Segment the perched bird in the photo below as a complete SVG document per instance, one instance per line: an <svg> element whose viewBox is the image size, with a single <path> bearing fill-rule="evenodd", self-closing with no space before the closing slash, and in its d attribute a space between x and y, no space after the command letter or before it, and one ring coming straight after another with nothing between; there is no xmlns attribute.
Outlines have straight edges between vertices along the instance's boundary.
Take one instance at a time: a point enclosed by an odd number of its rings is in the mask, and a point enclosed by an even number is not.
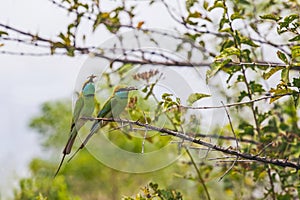
<svg viewBox="0 0 300 200"><path fill-rule="evenodd" d="M114 91L112 96L108 99L102 108L99 112L97 116L97 118L118 118L119 116L123 111L127 105L128 103L128 97L129 91L136 90L138 89L134 87L122 87L118 86L120 87L116 87ZM86 145L88 141L101 127L105 126L108 122L105 122L101 120L96 120L92 126L90 132L81 145L68 161L70 161L77 153L80 150Z"/></svg>
<svg viewBox="0 0 300 200"><path fill-rule="evenodd" d="M72 119L70 131L70 135L66 145L63 151L63 157L56 172L54 177L57 175L63 163L65 156L70 153L75 140L79 130L85 124L87 120L81 118L84 117L91 117L93 113L95 105L95 97L94 99L95 92L95 88L93 79L97 76L92 75L90 76L89 76L87 81L83 84L82 90L75 104L75 110L74 108Z"/></svg>

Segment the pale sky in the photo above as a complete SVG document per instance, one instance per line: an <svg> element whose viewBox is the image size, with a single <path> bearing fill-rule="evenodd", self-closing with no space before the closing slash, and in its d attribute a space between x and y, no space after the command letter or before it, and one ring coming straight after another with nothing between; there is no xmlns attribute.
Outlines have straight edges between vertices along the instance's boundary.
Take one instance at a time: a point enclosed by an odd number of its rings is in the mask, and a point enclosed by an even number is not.
<svg viewBox="0 0 300 200"><path fill-rule="evenodd" d="M40 106L43 102L53 100L64 98L72 98L73 90L78 73L81 67L87 58L86 56L71 58L64 56L42 57L13 56L0 54L0 102L1 118L0 162L2 166L0 169L0 199L4 197L12 197L13 193L12 188L18 185L18 178L28 176L29 172L27 167L32 158L43 154L40 149L37 134L28 128L28 124L31 118L38 115ZM6 24L17 27L25 31L42 34L50 38L55 36L59 30L64 30L65 26L69 20L68 15L62 10L58 8L46 0L10 0L1 2L0 11L0 22ZM158 15L153 15L150 9L139 13L140 15L145 16L151 19L149 26L154 27L168 27L169 21ZM100 44L109 38L109 34L96 32L93 38L90 42L94 44ZM23 51L29 50L18 44L8 45L10 51ZM159 7L154 9L159 12Z"/></svg>
<svg viewBox="0 0 300 200"><path fill-rule="evenodd" d="M0 163L2 164L0 170L0 197L12 196L12 187L18 184L17 178L29 175L27 166L32 158L42 154L36 134L28 128L28 124L31 118L39 113L40 106L43 102L63 98L71 98L73 89L77 74L81 66L85 59L84 57L72 58L59 56L49 57L32 57L18 56L0 55L0 93L1 98L0 103L1 117ZM19 27L26 31L45 33L49 35L54 34L58 28L63 28L65 21L64 13L50 4L48 1L34 0L23 1L23 0L1 1L0 14L0 22ZM21 46L17 44L10 46L10 50L15 51L19 50Z"/></svg>
<svg viewBox="0 0 300 200"><path fill-rule="evenodd" d="M0 159L2 166L0 169L0 198L14 195L13 194L12 188L18 185L18 178L27 176L29 175L28 164L33 157L44 155L39 146L38 135L28 128L28 124L31 118L39 114L40 105L44 102L64 98L72 98L73 91L78 73L88 57L86 56L71 58L64 56L38 57L14 56L4 55L0 55L0 108L2 115L0 115L1 122ZM47 0L10 0L1 2L0 13L0 22L6 24L17 27L25 31L41 34L53 39L57 32L64 29L68 23L69 19L68 15L62 10L53 5ZM160 28L169 29L173 27L170 18L154 13L165 13L165 9L160 6L155 6L150 9L139 9L137 14L147 20L146 26L150 28ZM96 31L88 42L96 46L104 42L111 37L105 32ZM10 51L24 51L29 50L21 45L16 44L8 46ZM147 2L145 1L139 1L142 8ZM193 73L186 73L187 77L191 79ZM90 24L83 24L83 28L88 28ZM112 4L115 1L106 1Z"/></svg>

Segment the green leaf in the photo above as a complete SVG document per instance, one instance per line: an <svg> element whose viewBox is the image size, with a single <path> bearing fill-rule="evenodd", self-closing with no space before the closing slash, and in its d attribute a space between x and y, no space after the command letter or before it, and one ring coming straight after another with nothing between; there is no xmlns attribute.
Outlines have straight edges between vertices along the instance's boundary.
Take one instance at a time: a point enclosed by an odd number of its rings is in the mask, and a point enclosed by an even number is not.
<svg viewBox="0 0 300 200"><path fill-rule="evenodd" d="M235 55L239 57L241 53L239 49L234 47L230 47L225 49L224 49L219 56L216 57L216 59L228 58L226 57L230 56Z"/></svg>
<svg viewBox="0 0 300 200"><path fill-rule="evenodd" d="M249 83L250 89L252 93L252 94L257 93L262 94L260 93L265 92L265 90L264 90L262 85L257 83L254 81L250 81Z"/></svg>
<svg viewBox="0 0 300 200"><path fill-rule="evenodd" d="M220 70L229 63L231 62L231 59L225 59L227 60L220 61L216 61L213 63L212 64L210 67L212 68L206 72L206 82L212 77Z"/></svg>
<svg viewBox="0 0 300 200"><path fill-rule="evenodd" d="M71 57L74 57L75 55L75 48L73 47L69 47L65 49L67 49L67 55Z"/></svg>
<svg viewBox="0 0 300 200"><path fill-rule="evenodd" d="M277 51L277 54L278 58L286 64L288 64L288 60L286 56L283 52L279 51Z"/></svg>
<svg viewBox="0 0 300 200"><path fill-rule="evenodd" d="M108 12L102 12L98 14L95 21L94 22L93 27L93 31L95 31L98 26L103 23L110 32L114 33L118 30L118 26L120 23L118 16L118 13L121 8L122 10L121 6L120 8L116 8L114 11ZM113 14L113 17L111 17L112 15L110 14Z"/></svg>
<svg viewBox="0 0 300 200"><path fill-rule="evenodd" d="M239 76L238 74L237 81L238 82L244 82L245 80L245 76L241 74Z"/></svg>
<svg viewBox="0 0 300 200"><path fill-rule="evenodd" d="M300 91L300 78L293 78L293 86L298 88Z"/></svg>
<svg viewBox="0 0 300 200"><path fill-rule="evenodd" d="M248 93L245 91L241 91L239 97L238 98L238 102L241 102L242 101L244 97L248 97Z"/></svg>
<svg viewBox="0 0 300 200"><path fill-rule="evenodd" d="M251 3L249 3L249 0L239 0L239 3L246 5L251 5Z"/></svg>
<svg viewBox="0 0 300 200"><path fill-rule="evenodd" d="M226 39L228 40L225 40L221 47L221 51L222 51L227 48L232 47L234 47L234 41L230 39Z"/></svg>
<svg viewBox="0 0 300 200"><path fill-rule="evenodd" d="M293 46L291 49L292 59L294 60L298 60L296 61L300 60L300 46Z"/></svg>
<svg viewBox="0 0 300 200"><path fill-rule="evenodd" d="M300 40L300 35L298 35L294 37L288 40L291 42L298 41Z"/></svg>
<svg viewBox="0 0 300 200"><path fill-rule="evenodd" d="M275 14L267 14L259 17L262 19L267 19L276 21L276 22L280 20L281 18L282 20L282 17L274 15Z"/></svg>
<svg viewBox="0 0 300 200"><path fill-rule="evenodd" d="M212 95L200 93L193 93L188 97L187 101L188 105L191 105L195 102L203 98L209 97Z"/></svg>
<svg viewBox="0 0 300 200"><path fill-rule="evenodd" d="M244 19L244 17L240 15L241 14L236 12L234 13L230 16L230 18L232 21L236 19Z"/></svg>
<svg viewBox="0 0 300 200"><path fill-rule="evenodd" d="M253 47L259 47L259 45L253 42L254 41L249 38L244 36L240 38L242 40L240 42L244 44L246 44Z"/></svg>
<svg viewBox="0 0 300 200"><path fill-rule="evenodd" d="M229 19L224 15L221 19L219 25L219 30L223 30L224 31L228 29L224 28L226 29L223 28L225 24L229 23ZM232 32L231 28L229 33Z"/></svg>
<svg viewBox="0 0 300 200"><path fill-rule="evenodd" d="M198 0L186 0L186 6L187 10L191 10L189 9L194 6L194 4L198 2Z"/></svg>
<svg viewBox="0 0 300 200"><path fill-rule="evenodd" d="M284 22L290 23L294 21L294 20L299 18L299 15L297 14L292 14L284 18Z"/></svg>
<svg viewBox="0 0 300 200"><path fill-rule="evenodd" d="M281 73L281 78L284 83L289 83L289 67L287 67L283 69Z"/></svg>
<svg viewBox="0 0 300 200"><path fill-rule="evenodd" d="M55 42L51 44L50 50L51 54L54 54L56 49L57 49L61 48L62 50L62 48L67 50L67 53L69 55L71 55L71 53L68 53L69 49L67 48L71 48L65 44L64 44L61 42Z"/></svg>
<svg viewBox="0 0 300 200"><path fill-rule="evenodd" d="M66 46L66 45L60 42L56 42L52 44L53 48L65 48Z"/></svg>
<svg viewBox="0 0 300 200"><path fill-rule="evenodd" d="M148 91L148 87L146 85L141 91L144 93L146 93Z"/></svg>
<svg viewBox="0 0 300 200"><path fill-rule="evenodd" d="M243 136L248 135L253 136L254 134L254 127L250 124L246 122L242 122L238 127L241 131L239 134L239 136Z"/></svg>
<svg viewBox="0 0 300 200"><path fill-rule="evenodd" d="M3 35L8 35L8 33L3 31L0 31L0 37Z"/></svg>
<svg viewBox="0 0 300 200"><path fill-rule="evenodd" d="M298 92L293 92L293 99L295 108L297 108L299 104L300 98L300 93Z"/></svg>
<svg viewBox="0 0 300 200"><path fill-rule="evenodd" d="M222 28L224 29L219 29L219 32L224 32L228 33L232 35L233 33L231 28Z"/></svg>
<svg viewBox="0 0 300 200"><path fill-rule="evenodd" d="M165 93L162 95L162 99L167 99L165 98L169 97L174 95L169 93Z"/></svg>
<svg viewBox="0 0 300 200"><path fill-rule="evenodd" d="M100 12L97 16L95 21L94 22L93 26L93 30L94 32L99 25L100 24L102 23L102 17Z"/></svg>
<svg viewBox="0 0 300 200"><path fill-rule="evenodd" d="M215 1L213 6L209 7L208 10L209 11L211 11L216 8L224 8L225 9L224 3L221 1Z"/></svg>
<svg viewBox="0 0 300 200"><path fill-rule="evenodd" d="M242 58L243 59L247 62L251 62L252 60L250 56L251 52L249 49L243 49L241 54ZM255 70L255 65L248 65L247 67L251 68L251 69Z"/></svg>
<svg viewBox="0 0 300 200"><path fill-rule="evenodd" d="M123 75L132 69L134 66L132 63L127 63L123 65L118 69L118 73L121 75Z"/></svg>
<svg viewBox="0 0 300 200"><path fill-rule="evenodd" d="M276 96L272 98L270 100L270 104L274 102L282 97L286 94L293 92L292 90L286 87L286 85L282 84L278 84L276 88L277 89L271 88L272 89L268 92L272 93L272 95Z"/></svg>
<svg viewBox="0 0 300 200"><path fill-rule="evenodd" d="M266 111L268 112L257 113L258 118L256 119L258 119L258 123L260 124L264 121L270 116L272 115L271 112L272 111Z"/></svg>
<svg viewBox="0 0 300 200"><path fill-rule="evenodd" d="M280 70L285 69L283 68L285 67L278 66L270 68L270 70L266 72L264 72L263 77L265 80L269 79L273 74Z"/></svg>
<svg viewBox="0 0 300 200"><path fill-rule="evenodd" d="M278 132L278 128L277 123L275 118L274 117L269 120L267 125L262 128L262 129L264 133L269 133L267 132L271 133L273 132L277 133Z"/></svg>
<svg viewBox="0 0 300 200"><path fill-rule="evenodd" d="M203 2L203 7L206 11L207 9L209 5L210 4L206 1Z"/></svg>
<svg viewBox="0 0 300 200"><path fill-rule="evenodd" d="M298 24L293 21L299 18L299 15L297 14L292 14L288 16L284 18L284 20L278 23L279 25L278 30L277 30L279 34L289 31L292 31L293 33L293 28L295 32L296 28L300 25Z"/></svg>
<svg viewBox="0 0 300 200"><path fill-rule="evenodd" d="M300 92L299 94L300 90L300 78L293 78L293 82L291 83L293 83L293 87L297 87L298 88L298 92L296 91L293 92L293 98L295 107L297 108L298 104L299 106L300 96Z"/></svg>
<svg viewBox="0 0 300 200"><path fill-rule="evenodd" d="M199 18L203 15L199 12L196 11L192 13L189 13L188 18Z"/></svg>

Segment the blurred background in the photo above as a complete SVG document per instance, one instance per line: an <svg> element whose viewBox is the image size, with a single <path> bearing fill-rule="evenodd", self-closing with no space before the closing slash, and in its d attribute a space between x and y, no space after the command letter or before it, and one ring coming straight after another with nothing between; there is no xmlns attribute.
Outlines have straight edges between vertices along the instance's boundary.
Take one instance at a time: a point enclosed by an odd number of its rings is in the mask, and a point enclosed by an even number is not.
<svg viewBox="0 0 300 200"><path fill-rule="evenodd" d="M87 60L88 56L77 56L72 58L65 56L30 56L10 55L0 54L0 85L1 97L0 101L1 117L1 122L0 161L2 164L0 171L0 197L4 199L8 197L12 198L14 189L19 187L19 179L30 176L29 164L33 158L49 156L45 150L41 146L42 138L32 129L28 127L33 117L41 114L42 104L49 101L57 101L62 99L69 100L69 106L74 94L74 90L78 74L81 68ZM25 32L42 34L51 39L56 35L58 30L63 30L70 21L70 16L49 1L33 0L24 1L20 0L1 1L0 12L0 21L5 24L18 27ZM143 17L150 19L149 25L153 27L162 27L166 28L171 27L170 20L162 15L152 15L151 9L146 10L148 11L138 13ZM112 36L106 31L101 30L92 34L92 40L87 41L92 44L101 44ZM29 51L34 47L26 46L16 43L12 43L6 46L6 50L24 52ZM152 10L160 11L163 8L155 7ZM111 7L110 2L103 6Z"/></svg>
<svg viewBox="0 0 300 200"><path fill-rule="evenodd" d="M1 122L0 161L2 165L0 172L1 179L0 180L1 198L12 197L13 193L13 187L17 187L19 178L29 176L29 172L28 165L32 158L38 156L43 156L44 153L40 146L38 135L28 127L31 118L40 113L40 108L43 102L65 98L71 99L77 75L82 65L86 58L82 57L70 58L63 56L40 57L20 56L15 56L0 54L0 84L1 98L0 102L1 116ZM16 0L1 2L0 11L0 21L7 24L18 26L24 30L30 32L43 32L50 37L55 33L58 28L62 28L67 22L67 16L63 14L48 1L32 0L28 1ZM19 50L26 51L28 49L20 45L16 44L9 47L12 50Z"/></svg>
<svg viewBox="0 0 300 200"><path fill-rule="evenodd" d="M64 165L57 177L52 178L61 157L61 152L68 137L72 112L72 99L76 96L87 76L93 73L99 74L101 70L102 76L96 84L96 92L98 100L94 114L98 112L106 99L112 94L114 86L120 83L137 86L140 91L130 93L127 116L131 119L154 125L184 132L209 143L248 154L284 159L295 162L299 156L299 108L299 51L295 41L288 40L300 30L299 16L295 13L283 19L274 15L286 15L287 11L299 10L300 4L292 0L283 4L270 2L226 1L198 1L194 0L178 1L167 0L163 1L139 1L135 9L129 12L132 1L126 1L127 10L123 10L122 16L136 15L133 21L120 17L121 23L130 21L130 28L120 29L118 37L113 37L117 33L109 25L111 19L114 25L119 23L115 10L123 1L101 1L101 11L97 15L107 20L105 26L101 23L93 30L94 19L81 18L80 27L77 32L80 45L108 48L107 52L114 60L117 54L122 56L123 47L137 51L130 55L160 61L167 55L166 60L198 62L200 67L172 67L136 64L98 60L92 54L71 57L58 55L48 56L32 56L20 55L27 52L49 53L49 48L25 44L22 35L10 30L4 53L0 40L0 108L1 112L0 169L0 199L22 200L27 199L90 199L113 200L135 195L139 200L139 192L147 196L162 194L167 199L177 200L182 199L178 189L187 199L217 199L221 196L227 199L277 198L286 199L299 196L297 171L272 165L242 159L235 163L239 157L227 155L199 145L187 144L175 137L161 136L159 132L129 127L114 123L102 128L103 134L97 134L86 148L68 164ZM69 38L57 35L74 21L74 16L55 4L71 6L76 1L30 0L11 0L0 2L0 24L15 27L27 33L42 35L47 38L67 43ZM122 161L122 155L108 156L113 165L101 161L104 144L104 138L120 149L140 155L144 143L148 152L155 152L167 146L171 148L165 154L152 157L145 166L141 165L143 170L156 163L164 163L157 171L151 170L141 173L140 163L129 160ZM218 106L223 109L182 109L182 105ZM220 101L227 103L241 103L231 108L228 119ZM61 49L62 43L56 42L56 53L70 50L68 44ZM269 103L270 93L285 96L278 101ZM241 145L239 150L235 134L228 122L231 117ZM287 61L295 62L294 71L286 69ZM247 100L261 97L259 103L243 104ZM88 133L91 122L81 129L84 136ZM89 1L81 0L93 4L94 8L100 5L97 0ZM230 18L223 13L219 10L234 12ZM228 25L240 33L239 37L233 34ZM169 32L176 30L180 35L179 39ZM177 162L167 162L169 158L177 158ZM274 14L261 17L266 11ZM282 30L284 34L278 34L280 25ZM8 51L19 53L10 56ZM261 61L261 66L251 62ZM89 47L100 52L101 48ZM206 64L211 63L210 72ZM146 28L153 30L150 35ZM241 49L244 53L238 58ZM223 140L217 140L221 134ZM236 40L240 45L237 50ZM247 13L244 17L240 11ZM147 139L145 133L151 135ZM79 140L74 146L79 146ZM104 13L112 10L111 14Z"/></svg>

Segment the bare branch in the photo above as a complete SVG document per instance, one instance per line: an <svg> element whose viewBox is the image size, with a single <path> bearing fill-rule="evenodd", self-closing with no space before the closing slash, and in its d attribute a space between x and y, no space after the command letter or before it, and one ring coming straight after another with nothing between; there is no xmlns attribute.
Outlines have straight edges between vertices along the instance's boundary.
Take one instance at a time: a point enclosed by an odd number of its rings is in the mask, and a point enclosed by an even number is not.
<svg viewBox="0 0 300 200"><path fill-rule="evenodd" d="M206 138L213 138L225 140L236 140L236 139L237 138L229 136L225 136L214 134L202 134L196 133L198 134L186 133L189 135L194 135L195 138L199 137ZM241 142L253 144L257 145L259 144L261 144L256 141L248 139L240 138L241 139L237 139L240 143Z"/></svg>
<svg viewBox="0 0 300 200"><path fill-rule="evenodd" d="M157 127L149 124L145 124L138 121L127 120L123 119L103 118L89 118L85 117L84 119L89 120L101 120L111 122L120 122L147 128L149 130L160 132L160 133L172 136L183 139L187 141L213 149L213 150L221 152L225 154L231 155L238 156L245 159L259 162L267 164L270 164L286 168L287 167L292 168L298 170L300 169L300 165L294 162L289 161L285 159L277 159L265 157L262 157L248 153L243 153L233 149L227 148L220 146L192 137L181 132L165 128Z"/></svg>
<svg viewBox="0 0 300 200"><path fill-rule="evenodd" d="M260 101L264 100L278 97L289 96L293 95L292 93L288 93L286 94L278 95L274 95L266 96L251 100L244 102L240 102L228 104L217 106L196 106L198 107L188 106L181 105L179 106L188 109L200 109L198 110L205 109L217 109L227 107L227 108L231 107L235 107L236 106L249 104Z"/></svg>
<svg viewBox="0 0 300 200"><path fill-rule="evenodd" d="M98 47L92 46L81 47L73 45L65 45L59 41L52 40L38 35L29 33L18 29L11 26L0 23L0 27L4 28L26 37L29 37L29 41L25 39L17 39L6 37L1 39L13 41L23 43L29 45L46 48L50 49L55 43L60 42L60 47L56 49L58 49L67 51L69 49L74 49L76 54L83 54L81 55L91 54L94 56L116 62L137 64L146 65L144 64L161 65L171 67L209 67L214 63L196 62L182 61L178 61L174 60L174 58L160 52L146 50L140 49L127 49L121 48L120 50L126 53L123 58L116 58L116 56L109 56L105 54L105 50L110 52L117 49L99 49ZM231 62L227 64L223 67L242 66L250 66L279 67L286 67L286 64L282 63L268 62L261 61L251 62L252 63L242 62L239 63L235 62ZM39 56L58 55L56 54L63 55L63 52L52 52L48 54L43 53L27 52L12 52L3 50L0 54L16 55ZM152 59L140 58L134 59L125 57L131 52L140 52L143 54L155 55L164 60L159 59L153 60ZM171 37L176 37L176 38L187 42L188 40L184 38L174 36L170 34L158 31L148 29L144 29L145 32L150 31ZM300 71L300 66L291 66L292 70ZM203 51L203 47L196 46L199 50ZM211 55L211 52L206 52L210 55ZM131 26L124 26L128 28ZM188 43L193 44L192 41ZM65 55L69 55L66 52ZM135 27L130 27L135 29Z"/></svg>
<svg viewBox="0 0 300 200"><path fill-rule="evenodd" d="M223 102L221 102L224 107L225 111L227 115L231 130L234 136L236 143L237 151L239 151L239 147L238 140L237 140L235 132L233 126L229 113L225 106ZM232 164L219 179L220 182L229 172L234 166L236 163L239 157L237 155L236 158L234 162Z"/></svg>
<svg viewBox="0 0 300 200"><path fill-rule="evenodd" d="M204 179L203 179L199 169L198 168L188 148L186 148L186 151L196 171L200 182L203 187L207 197L210 200L210 198L211 200L210 195L206 186Z"/></svg>
<svg viewBox="0 0 300 200"><path fill-rule="evenodd" d="M45 56L53 56L53 54L49 53L43 53L27 52L22 52L6 51L0 51L0 54L10 55L17 56L32 56L36 57ZM55 55L66 55L66 53L55 53Z"/></svg>

